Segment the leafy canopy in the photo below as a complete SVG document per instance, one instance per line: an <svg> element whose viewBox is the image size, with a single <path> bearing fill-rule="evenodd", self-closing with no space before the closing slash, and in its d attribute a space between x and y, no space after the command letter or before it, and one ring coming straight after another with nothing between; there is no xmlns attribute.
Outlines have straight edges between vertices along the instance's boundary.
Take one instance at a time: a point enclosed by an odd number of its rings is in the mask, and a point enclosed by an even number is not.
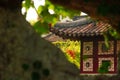
<svg viewBox="0 0 120 80"><path fill-rule="evenodd" d="M64 17L69 16L71 18L76 15L79 15L80 13L80 11L70 10L58 5L53 5L49 0L45 0L45 5L38 5L40 6L36 8L34 2L35 0L34 1L30 0L25 0L22 5L26 10L26 12L25 17L26 15L28 12L28 11L31 7L34 8L34 9L36 12L38 16L38 17L37 21L33 24L32 24L34 29L40 34L42 34L48 32L49 28L49 24L53 26L59 19L60 14L63 18ZM55 13L51 14L50 14L49 10L51 10Z"/></svg>
<svg viewBox="0 0 120 80"><path fill-rule="evenodd" d="M25 0L22 5L26 10L26 12L25 17L26 15L28 12L28 11L31 7L34 8L34 9L36 12L38 16L37 21L33 24L32 24L34 29L41 35L41 34L49 32L49 28L50 24L52 27L59 19L60 14L63 18L67 16L69 16L71 18L74 16L76 16L80 14L80 11L70 10L58 5L52 4L49 0L45 0L45 5L39 5L36 9L34 2L36 0ZM120 35L119 34L115 29L112 28L107 32L111 34L110 35L118 39L120 39ZM102 11L103 15L104 13L105 15L107 10L103 11L104 10L103 7L105 6L102 6L98 9L100 9L99 14L102 9ZM109 38L107 34L106 33L104 37L105 37L106 44L108 43L106 42L110 39ZM51 10L55 13L54 14L50 14L49 10Z"/></svg>

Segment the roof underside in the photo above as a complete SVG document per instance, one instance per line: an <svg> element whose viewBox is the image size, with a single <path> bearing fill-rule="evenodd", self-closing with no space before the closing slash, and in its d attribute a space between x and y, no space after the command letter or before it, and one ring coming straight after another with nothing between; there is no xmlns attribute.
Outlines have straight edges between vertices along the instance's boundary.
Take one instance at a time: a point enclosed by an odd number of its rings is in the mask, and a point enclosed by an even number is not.
<svg viewBox="0 0 120 80"><path fill-rule="evenodd" d="M44 39L49 41L52 42L59 41L63 41L65 40L61 38L63 37L56 36L55 34L49 33L51 34L46 35L48 36L43 37Z"/></svg>

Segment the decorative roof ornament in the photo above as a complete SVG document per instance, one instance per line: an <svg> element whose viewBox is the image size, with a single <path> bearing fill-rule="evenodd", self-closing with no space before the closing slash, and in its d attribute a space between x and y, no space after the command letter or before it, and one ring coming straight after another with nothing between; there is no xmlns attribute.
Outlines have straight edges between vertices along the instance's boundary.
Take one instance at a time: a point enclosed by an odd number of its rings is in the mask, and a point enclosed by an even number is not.
<svg viewBox="0 0 120 80"><path fill-rule="evenodd" d="M62 22L64 21L56 23L54 27L62 28L66 27L65 28L69 27L73 27L85 25L90 23L94 21L89 17L87 16L75 16L73 19L73 21L66 21Z"/></svg>

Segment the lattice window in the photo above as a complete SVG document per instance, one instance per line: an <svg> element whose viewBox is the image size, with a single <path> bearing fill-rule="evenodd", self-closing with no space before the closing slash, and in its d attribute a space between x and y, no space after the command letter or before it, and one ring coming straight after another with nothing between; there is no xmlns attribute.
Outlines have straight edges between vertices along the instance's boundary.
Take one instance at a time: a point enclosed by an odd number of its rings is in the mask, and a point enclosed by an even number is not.
<svg viewBox="0 0 120 80"><path fill-rule="evenodd" d="M83 71L93 71L93 58L89 58L85 60L83 62Z"/></svg>
<svg viewBox="0 0 120 80"><path fill-rule="evenodd" d="M110 61L110 66L108 67L108 71L114 71L114 58L110 57L111 58L99 58L98 61L99 59L98 65L100 69L101 65L105 65L104 62L109 61Z"/></svg>
<svg viewBox="0 0 120 80"><path fill-rule="evenodd" d="M84 42L83 45L83 55L92 55L93 53L93 42Z"/></svg>
<svg viewBox="0 0 120 80"><path fill-rule="evenodd" d="M117 42L117 54L120 53L120 40L118 41Z"/></svg>
<svg viewBox="0 0 120 80"><path fill-rule="evenodd" d="M114 50L114 42L113 41L109 41L108 45L109 44L108 48L107 46L106 46L104 41L100 41L99 43L98 41L98 53L99 55L104 54L113 54Z"/></svg>

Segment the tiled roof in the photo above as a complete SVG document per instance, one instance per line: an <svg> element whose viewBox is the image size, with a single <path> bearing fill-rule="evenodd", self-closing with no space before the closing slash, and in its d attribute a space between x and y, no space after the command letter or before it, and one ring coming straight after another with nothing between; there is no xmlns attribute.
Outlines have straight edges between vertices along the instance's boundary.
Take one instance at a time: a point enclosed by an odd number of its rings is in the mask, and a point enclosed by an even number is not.
<svg viewBox="0 0 120 80"><path fill-rule="evenodd" d="M50 33L46 36L42 38L45 38L43 39L50 41L51 42L60 41L64 41L64 39L54 34Z"/></svg>
<svg viewBox="0 0 120 80"><path fill-rule="evenodd" d="M83 17L75 21L69 22L63 22L65 23L61 22L57 23L54 27L50 29L51 32L62 37L67 37L71 38L69 37L76 38L80 37L85 36L83 37L92 36L96 36L103 35L104 32L108 32L107 31L110 27L110 25L106 23L99 21L94 21L89 18L88 18Z"/></svg>

